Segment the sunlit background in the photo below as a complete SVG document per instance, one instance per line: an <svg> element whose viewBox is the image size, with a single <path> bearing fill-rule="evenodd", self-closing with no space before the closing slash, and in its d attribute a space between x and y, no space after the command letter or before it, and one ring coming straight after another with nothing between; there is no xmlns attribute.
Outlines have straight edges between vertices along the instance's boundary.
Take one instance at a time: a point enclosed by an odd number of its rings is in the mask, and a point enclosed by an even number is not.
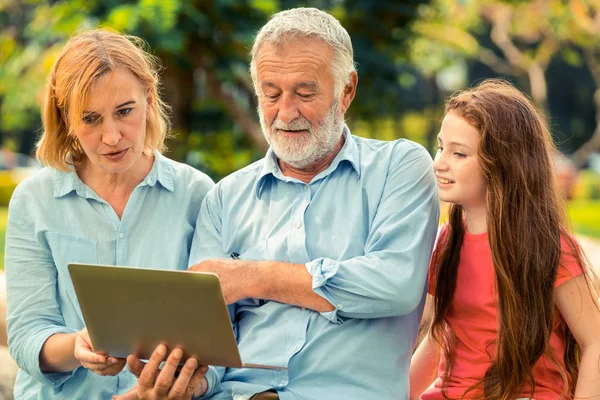
<svg viewBox="0 0 600 400"><path fill-rule="evenodd" d="M322 1L232 0L80 0L66 1L0 0L0 252L4 250L4 234L8 202L15 186L39 166L32 157L40 128L40 109L45 78L57 54L69 36L78 30L104 26L142 37L162 62L163 96L171 106L175 137L169 140L169 157L189 164L209 174L215 181L261 157L266 149L256 114L256 104L248 71L248 55L254 34L275 11L298 6L314 6L328 11L340 20L352 37L359 76L358 95L347 115L347 123L354 134L387 140L404 137L423 144L434 156L435 138L441 121L444 99L455 90L467 87L487 77L506 77L528 94L547 117L559 151L555 161L562 190L569 201L569 211L574 229L596 267L600 257L600 39L600 2L581 0L513 1L461 0L403 1L341 0ZM0 299L3 295L3 254L0 254ZM9 389L3 388L0 378L0 398L10 398ZM6 341L0 328L0 347Z"/></svg>
<svg viewBox="0 0 600 400"><path fill-rule="evenodd" d="M53 1L0 0L0 166L5 169L0 176L0 204L5 207L15 186L36 165L30 157L40 130L40 109L45 78L61 46L76 30L105 26L144 38L163 65L164 99L173 107L174 138L169 141L169 156L204 171L216 180L262 156L265 146L256 115L256 105L248 70L248 53L254 35L274 11L297 6L315 6L329 11L340 20L352 36L360 79L357 97L346 118L353 134L384 139L405 137L425 145L433 155L444 99L455 90L467 87L486 77L505 76L530 95L547 117L561 155L556 160L565 194L569 196L572 222L577 233L600 238L600 111L600 5L594 1L479 1L459 0L405 1L334 0L330 1L222 0L140 0L136 1L94 0ZM0 224L5 218L5 208L0 213Z"/></svg>

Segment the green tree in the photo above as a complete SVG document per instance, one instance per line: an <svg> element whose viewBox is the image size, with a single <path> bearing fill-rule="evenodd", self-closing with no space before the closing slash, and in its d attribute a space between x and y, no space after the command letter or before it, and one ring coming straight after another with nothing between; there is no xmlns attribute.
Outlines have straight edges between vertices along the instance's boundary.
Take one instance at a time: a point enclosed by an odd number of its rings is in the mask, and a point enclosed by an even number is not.
<svg viewBox="0 0 600 400"><path fill-rule="evenodd" d="M598 65L598 44L596 39L600 29L598 18L600 2L579 0L565 2L561 0L510 1L488 0L477 1L446 0L436 0L428 7L423 7L420 16L415 25L416 34L411 47L411 60L421 67L425 74L439 78L448 73L461 76L448 88L454 90L466 85L467 70L477 64L486 65L489 75L509 77L530 93L534 103L547 115L551 115L549 102L560 100L548 99L549 87L549 68L552 63L562 63L577 67L585 66L594 78L596 90L600 89L600 69ZM596 134L584 133L591 139L572 155L577 166L582 166L592 152L600 149L600 125L596 125ZM600 117L600 100L598 100L596 113ZM572 76L572 82L583 78L579 76ZM560 89L563 94L569 87ZM596 119L596 124L600 124L600 118Z"/></svg>
<svg viewBox="0 0 600 400"><path fill-rule="evenodd" d="M75 30L104 26L144 38L165 67L162 73L165 100L172 106L175 138L168 143L174 158L196 164L218 178L263 155L266 146L256 115L256 101L248 72L249 51L255 34L273 12L296 6L314 6L327 10L340 19L352 37L360 77L359 94L349 116L349 123L395 118L403 111L421 107L404 76L413 76L408 82L414 82L419 73L413 70L407 73L400 56L406 53L406 40L410 35L410 25L417 14L418 7L427 1L375 2L364 0L297 1L281 0L139 0L135 1L99 0L58 0L50 2L39 0L1 0L0 5L0 68L0 131L5 135L4 142L29 153L34 136L23 144L24 132L35 132L39 125L39 109L44 79L62 45Z"/></svg>

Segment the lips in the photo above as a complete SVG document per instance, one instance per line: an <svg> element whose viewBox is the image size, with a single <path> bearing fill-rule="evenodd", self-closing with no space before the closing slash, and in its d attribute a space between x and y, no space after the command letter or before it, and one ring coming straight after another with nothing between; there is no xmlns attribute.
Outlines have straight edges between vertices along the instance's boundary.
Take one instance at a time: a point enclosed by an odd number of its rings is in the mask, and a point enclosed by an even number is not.
<svg viewBox="0 0 600 400"><path fill-rule="evenodd" d="M278 132L281 132L287 134L294 134L303 133L308 131L307 129L293 130L291 130L277 129Z"/></svg>
<svg viewBox="0 0 600 400"><path fill-rule="evenodd" d="M126 149L115 151L108 153L103 154L103 156L109 159L114 160L119 159L125 155L128 149L127 147Z"/></svg>

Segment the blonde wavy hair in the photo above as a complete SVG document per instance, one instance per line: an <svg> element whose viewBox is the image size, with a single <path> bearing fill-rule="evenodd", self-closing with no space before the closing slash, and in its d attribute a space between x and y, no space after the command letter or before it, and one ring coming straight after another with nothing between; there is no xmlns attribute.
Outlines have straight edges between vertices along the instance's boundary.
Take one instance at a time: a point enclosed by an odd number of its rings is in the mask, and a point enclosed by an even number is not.
<svg viewBox="0 0 600 400"><path fill-rule="evenodd" d="M107 29L96 29L77 34L68 41L57 58L49 74L46 87L45 102L42 112L43 132L37 144L36 158L46 166L65 171L84 160L85 154L73 132L82 122L82 115L88 100L89 90L97 78L120 68L126 69L136 76L150 98L148 108L145 145L144 151L149 152L156 150L163 152L166 148L165 141L170 130L169 107L159 97L160 83L158 73L160 66L157 58L148 52L146 43L140 38L121 34Z"/></svg>

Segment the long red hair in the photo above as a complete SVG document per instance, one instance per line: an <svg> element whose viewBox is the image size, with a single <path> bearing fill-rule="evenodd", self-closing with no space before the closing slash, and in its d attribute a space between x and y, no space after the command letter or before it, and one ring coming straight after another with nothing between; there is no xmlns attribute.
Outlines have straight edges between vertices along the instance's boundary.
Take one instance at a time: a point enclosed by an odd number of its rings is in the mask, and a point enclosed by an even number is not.
<svg viewBox="0 0 600 400"><path fill-rule="evenodd" d="M561 255L561 239L565 241L582 269L588 273L581 251L566 229L564 201L558 193L552 156L556 153L551 136L543 118L526 96L507 82L500 80L487 80L476 87L453 95L447 102L445 111L457 113L480 132L478 157L487 185L487 228L494 269L499 323L496 352L483 379L465 393L481 388L486 400L506 400L517 397L524 384L528 382L532 389L531 399L535 390L533 367L543 354L560 366L549 347L549 340L558 317L553 297L556 277ZM449 212L449 221L446 233L438 242L432 268L435 284L435 312L430 331L431 336L441 345L447 362L442 380L444 396L453 364L452 337L445 320L455 292L460 251L465 232L463 207L452 203ZM565 398L573 394L578 371L579 348L565 323L566 348L562 370Z"/></svg>

